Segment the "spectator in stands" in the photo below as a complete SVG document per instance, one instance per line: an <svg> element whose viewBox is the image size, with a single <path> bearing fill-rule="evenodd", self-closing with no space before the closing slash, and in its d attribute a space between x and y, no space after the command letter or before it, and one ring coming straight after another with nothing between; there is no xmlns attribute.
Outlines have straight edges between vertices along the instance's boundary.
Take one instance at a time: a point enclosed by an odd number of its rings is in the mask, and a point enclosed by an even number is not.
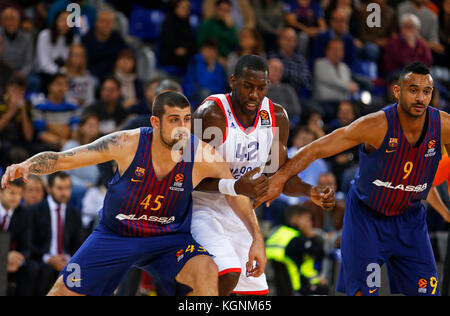
<svg viewBox="0 0 450 316"><path fill-rule="evenodd" d="M26 101L24 97L27 85L27 81L22 75L16 74L11 77L6 86L6 92L3 97L3 101L0 105L0 166L6 166L12 162L11 152L14 148L18 148L18 150L25 151L26 156L30 150L30 144L33 139L34 131L31 116L31 107L30 103Z"/></svg>
<svg viewBox="0 0 450 316"><path fill-rule="evenodd" d="M267 259L284 264L289 275L290 283L290 289L284 289L283 293L291 292L290 296L294 290L297 294L308 295L320 294L324 295L328 294L327 281L319 277L319 272L315 267L315 261L320 262L325 256L323 239L315 233L312 223L312 219L310 211L303 207L297 205L289 207L286 211L285 216L287 224L275 229L266 241L266 249Z"/></svg>
<svg viewBox="0 0 450 316"><path fill-rule="evenodd" d="M40 32L37 39L36 50L36 71L41 77L43 86L46 86L50 77L58 73L65 63L69 54L69 49L70 45L80 43L80 37L75 33L75 29L68 26L67 21L69 14L67 11L62 11L57 16L50 28L45 29Z"/></svg>
<svg viewBox="0 0 450 316"><path fill-rule="evenodd" d="M281 81L283 76L284 68L283 63L279 59L273 58L268 61L269 73L269 79L270 83L267 94L267 97L272 100L272 101L281 105L285 108L288 114L291 126L295 126L299 121L301 113L301 107L299 99L297 93L292 86Z"/></svg>
<svg viewBox="0 0 450 316"><path fill-rule="evenodd" d="M100 137L99 128L99 119L95 113L91 112L85 112L81 117L74 138L66 142L62 149L64 151L80 146L88 144L92 142ZM67 172L71 177L72 185L83 187L85 189L97 185L100 175L97 165L71 170Z"/></svg>
<svg viewBox="0 0 450 316"><path fill-rule="evenodd" d="M337 116L327 124L327 133L330 133L336 129L346 126L353 122L358 116L358 112L356 104L350 101L341 101L338 106L337 111Z"/></svg>
<svg viewBox="0 0 450 316"><path fill-rule="evenodd" d="M39 286L37 295L46 295L57 278L59 273L79 248L83 241L83 230L80 211L72 208L67 204L71 194L71 182L70 177L67 173L61 172L57 172L48 176L48 196L40 203L29 208L32 215L32 231L33 259L38 262L40 268L39 274L35 276L36 281Z"/></svg>
<svg viewBox="0 0 450 316"><path fill-rule="evenodd" d="M238 46L239 42L237 34L237 30L233 22L231 14L231 4L230 0L216 0L214 7L214 16L203 21L200 25L197 34L198 47L203 47L204 42L211 39L215 39L217 43L219 55L217 59L222 65L226 65L226 59L231 51L235 49Z"/></svg>
<svg viewBox="0 0 450 316"><path fill-rule="evenodd" d="M326 31L327 27L323 10L319 2L314 0L290 0L286 10L285 19L287 25L295 29L299 33L300 52L305 56L309 56L310 42L320 33Z"/></svg>
<svg viewBox="0 0 450 316"><path fill-rule="evenodd" d="M155 97L155 88L160 84L162 79L160 77L156 77L149 82L146 86L144 93L145 96L143 100L140 100L139 104L134 106L129 109L130 113L128 120L129 121L133 119L137 116L147 116L151 114L153 102Z"/></svg>
<svg viewBox="0 0 450 316"><path fill-rule="evenodd" d="M153 101L156 97L158 95L164 92L169 91L175 91L181 93L183 93L182 89L179 83L171 79L166 79L162 80L155 81L156 85L153 89L151 84L148 86L146 96L147 100L147 104L149 112L148 114L142 114L138 116L128 120L123 129L124 130L133 129L137 128L150 126L150 118L152 110Z"/></svg>
<svg viewBox="0 0 450 316"><path fill-rule="evenodd" d="M312 131L316 138L319 138L325 135L324 126L324 119L322 114L319 108L309 108L305 116L302 120L309 130Z"/></svg>
<svg viewBox="0 0 450 316"><path fill-rule="evenodd" d="M294 135L292 147L289 148L288 152L288 156L291 157L301 148L307 145L317 139L317 137L312 130L305 126L299 127ZM317 185L320 175L328 171L328 167L323 159L319 159L315 161L303 171L299 175L302 179L304 181L313 185Z"/></svg>
<svg viewBox="0 0 450 316"><path fill-rule="evenodd" d="M31 255L31 222L28 210L21 206L20 203L23 196L24 187L24 183L21 178L9 183L9 187L0 190L0 232L8 232L11 237L7 260L8 284L8 296L28 296L32 295L32 285L33 281L30 276L30 272L36 272L35 266L29 263Z"/></svg>
<svg viewBox="0 0 450 316"><path fill-rule="evenodd" d="M400 21L400 32L398 35L394 35L389 41L384 54L383 62L385 74L389 77L398 74L401 69L406 65L414 61L419 61L429 66L431 66L433 62L433 57L431 51L420 37L419 33L421 28L421 21L413 14L406 13L402 16Z"/></svg>
<svg viewBox="0 0 450 316"><path fill-rule="evenodd" d="M279 47L278 51L269 54L269 58L276 58L282 61L284 68L282 82L290 84L298 93L301 88L310 89L311 87L311 76L306 59L300 54L296 52L298 43L298 39L294 29L287 27L281 33L279 39Z"/></svg>
<svg viewBox="0 0 450 316"><path fill-rule="evenodd" d="M444 66L448 66L448 61L450 58L450 0L444 0L441 5L439 17L439 34L440 40L445 50L443 57L439 56L434 63Z"/></svg>
<svg viewBox="0 0 450 316"><path fill-rule="evenodd" d="M28 175L28 181L25 185L25 188L23 198L25 207L29 207L36 204L40 203L44 199L46 194L45 189L44 179L40 176L34 175Z"/></svg>
<svg viewBox="0 0 450 316"><path fill-rule="evenodd" d="M56 18L59 12L67 10L69 4L74 3L78 4L81 10L80 14L81 22L81 26L78 32L83 35L87 33L95 24L96 20L96 15L97 13L95 7L91 6L88 1L84 0L57 0L50 6L47 17L47 25L51 25Z"/></svg>
<svg viewBox="0 0 450 316"><path fill-rule="evenodd" d="M356 39L360 38L361 27L366 21L361 19L360 11L356 7L355 1L351 0L331 0L325 11L325 19L330 20L331 13L337 9L341 9L347 13L349 20L349 33Z"/></svg>
<svg viewBox="0 0 450 316"><path fill-rule="evenodd" d="M325 56L329 41L332 39L340 39L344 44L344 56L343 60L350 68L357 57L357 47L354 42L354 37L349 32L349 17L347 12L343 8L339 8L330 13L329 27L326 31L319 34L315 38L313 46L312 59L313 63L317 58L321 58Z"/></svg>
<svg viewBox="0 0 450 316"><path fill-rule="evenodd" d="M75 44L70 47L68 57L65 65L60 71L67 76L69 82L69 86L66 97L69 102L74 103L81 107L85 107L91 104L95 101L95 89L97 85L97 82L87 69L87 57L85 47L81 44Z"/></svg>
<svg viewBox="0 0 450 316"><path fill-rule="evenodd" d="M172 11L167 14L161 28L159 63L166 66L173 66L180 67L184 70L187 66L188 62L195 53L197 49L196 42L196 35L189 22L191 4L188 0L175 0Z"/></svg>
<svg viewBox="0 0 450 316"><path fill-rule="evenodd" d="M72 132L74 132L79 121L78 105L66 102L66 94L68 90L68 79L66 75L62 74L56 74L49 81L47 98L43 101L35 105L32 113L35 132L38 139L43 145L43 149L54 150L59 151L67 140L72 138Z"/></svg>
<svg viewBox="0 0 450 316"><path fill-rule="evenodd" d="M95 27L86 34L83 38L83 43L86 48L88 56L88 68L92 74L101 80L111 73L114 67L119 52L128 47L127 45L119 32L114 30L115 26L115 13L113 9L105 6L98 12Z"/></svg>
<svg viewBox="0 0 450 316"><path fill-rule="evenodd" d="M3 37L0 33L0 95L3 95L5 92L6 84L14 72L11 66L5 62L2 56L3 46Z"/></svg>
<svg viewBox="0 0 450 316"><path fill-rule="evenodd" d="M255 28L255 16L251 1L245 0L230 0L231 7L230 16L237 30L244 28ZM203 10L203 18L208 19L214 16L215 12L215 5L217 2L217 0L203 0L202 8Z"/></svg>
<svg viewBox="0 0 450 316"><path fill-rule="evenodd" d="M226 68L227 78L230 78L234 71L236 65L239 58L245 55L256 55L260 56L265 57L264 48L264 44L263 40L261 36L256 29L243 28L239 32L239 47L234 51L229 54L227 58Z"/></svg>
<svg viewBox="0 0 450 316"><path fill-rule="evenodd" d="M194 56L192 61L188 65L187 71L182 83L183 91L190 101L194 109L207 97L212 94L223 93L226 88L226 76L224 68L218 63L218 46L215 40L209 39L203 43L199 53Z"/></svg>
<svg viewBox="0 0 450 316"><path fill-rule="evenodd" d="M360 10L361 18L362 22L360 26L361 30L360 36L361 40L365 43L374 43L377 47L382 49L386 47L388 41L392 35L396 30L397 26L394 9L389 6L386 2L386 0L373 0L364 4L363 4ZM368 23L366 23L368 17L372 12L367 10L367 6L371 3L377 3L380 7L380 23L379 27L369 27Z"/></svg>
<svg viewBox="0 0 450 316"><path fill-rule="evenodd" d="M420 23L419 33L426 45L430 50L441 55L444 51L444 46L440 44L439 39L439 21L437 15L431 10L426 6L427 0L409 0L403 2L399 4L397 9L398 13L399 23L402 24L403 16L405 14L414 14L419 19Z"/></svg>
<svg viewBox="0 0 450 316"><path fill-rule="evenodd" d="M114 76L120 83L121 91L121 95L123 100L122 104L125 109L129 109L134 106L138 105L140 101L144 99L144 92L143 85L141 81L137 76L136 69L136 62L135 57L132 51L127 48L119 53L115 66L114 71Z"/></svg>
<svg viewBox="0 0 450 316"><path fill-rule="evenodd" d="M33 54L34 50L31 36L18 28L20 28L20 14L17 9L10 7L4 10L1 14L1 27L0 34L3 40L2 59L12 67L14 71L18 72L24 76L28 76L33 68Z"/></svg>
<svg viewBox="0 0 450 316"><path fill-rule="evenodd" d="M100 96L100 100L94 104L86 108L83 112L91 112L96 113L100 121L99 126L100 134L105 135L119 130L129 115L127 111L122 105L121 96L121 89L120 82L113 77L108 77L103 82L101 86Z"/></svg>
<svg viewBox="0 0 450 316"><path fill-rule="evenodd" d="M281 33L284 27L284 12L283 14L284 6L282 0L262 0L260 1L253 1L254 8L256 21L256 27L262 36L264 40L265 48L266 52L275 51L278 49L277 43L278 41L278 37Z"/></svg>
<svg viewBox="0 0 450 316"><path fill-rule="evenodd" d="M350 68L343 62L344 54L344 43L339 39L333 39L329 41L326 51L326 57L317 59L314 65L314 99L321 103L321 105L324 111L325 117L333 117L336 110L336 105L335 103L349 99L350 95L359 91L358 85L352 81L352 76Z"/></svg>

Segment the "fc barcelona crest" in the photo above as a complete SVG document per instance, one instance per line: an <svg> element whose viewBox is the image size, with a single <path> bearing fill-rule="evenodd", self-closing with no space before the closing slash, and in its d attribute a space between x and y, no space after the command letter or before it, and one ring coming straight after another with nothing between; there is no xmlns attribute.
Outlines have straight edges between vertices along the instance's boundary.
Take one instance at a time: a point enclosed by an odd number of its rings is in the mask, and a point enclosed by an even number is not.
<svg viewBox="0 0 450 316"><path fill-rule="evenodd" d="M390 138L389 143L388 145L390 146L388 147L395 148L398 146L398 138Z"/></svg>
<svg viewBox="0 0 450 316"><path fill-rule="evenodd" d="M139 167L137 167L135 171L135 173L136 177L140 177L140 178L145 176L146 169Z"/></svg>

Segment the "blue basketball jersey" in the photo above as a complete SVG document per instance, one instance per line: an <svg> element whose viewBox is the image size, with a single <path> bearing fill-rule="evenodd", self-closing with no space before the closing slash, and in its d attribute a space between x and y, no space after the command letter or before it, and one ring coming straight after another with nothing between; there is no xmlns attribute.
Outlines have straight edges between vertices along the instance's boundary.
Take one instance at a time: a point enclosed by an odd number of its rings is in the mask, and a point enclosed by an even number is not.
<svg viewBox="0 0 450 316"><path fill-rule="evenodd" d="M195 151L199 140L192 134L189 147L184 149L182 158L175 166L169 174L162 179L158 179L153 168L151 148L153 135L152 128L140 128L140 136L138 148L131 164L121 177L117 171L109 184L102 209L100 213L101 223L122 236L139 237L159 236L176 232L190 232L192 209L192 202L191 193L193 189L192 178Z"/></svg>
<svg viewBox="0 0 450 316"><path fill-rule="evenodd" d="M360 154L359 169L354 179L355 192L358 198L370 208L382 214L389 216L401 214L411 209L418 209L421 205L421 200L425 200L432 185L435 174L441 158L441 126L439 110L429 106L427 109L424 130L416 145L411 145L406 138L400 125L396 103L383 109L387 119L388 127L385 138L380 148L374 152L366 153L363 143L360 148Z"/></svg>

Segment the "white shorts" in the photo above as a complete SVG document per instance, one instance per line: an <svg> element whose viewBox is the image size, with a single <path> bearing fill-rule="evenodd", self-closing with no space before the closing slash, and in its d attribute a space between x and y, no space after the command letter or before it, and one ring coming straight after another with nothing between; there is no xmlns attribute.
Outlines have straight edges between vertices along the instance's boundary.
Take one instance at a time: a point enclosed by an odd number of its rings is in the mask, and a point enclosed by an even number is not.
<svg viewBox="0 0 450 316"><path fill-rule="evenodd" d="M241 274L237 286L232 293L251 295L265 295L269 292L265 274L263 274L259 277L247 277L246 272L246 264L248 261L248 254L252 241L252 237L242 222L236 217L239 222L234 219L216 216L217 212L211 209L202 209L193 212L191 228L191 232L194 239L208 251L212 255L219 270L219 276L233 272L237 272Z"/></svg>

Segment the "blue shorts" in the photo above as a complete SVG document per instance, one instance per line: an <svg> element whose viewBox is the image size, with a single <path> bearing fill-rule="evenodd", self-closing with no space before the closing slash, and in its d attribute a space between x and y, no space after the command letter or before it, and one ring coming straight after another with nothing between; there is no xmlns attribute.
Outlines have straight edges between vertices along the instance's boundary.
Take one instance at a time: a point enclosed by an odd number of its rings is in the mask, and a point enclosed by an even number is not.
<svg viewBox="0 0 450 316"><path fill-rule="evenodd" d="M386 286L386 284L380 284L379 269L382 264L386 263L391 293L401 293L408 296L425 295L440 295L437 271L436 265L426 225L426 212L423 206L418 209L410 210L400 215L387 217L370 209L358 199L352 186L347 196L341 244L342 261L340 267L337 286L336 290L352 296L360 289L363 295L377 295L379 286Z"/></svg>
<svg viewBox="0 0 450 316"><path fill-rule="evenodd" d="M138 267L148 272L156 279L169 295L174 295L179 285L174 279L189 259L199 255L209 255L209 253L194 240L190 233L176 233L162 236L148 237L126 237L120 236L101 223L87 239L62 271L63 281L68 289L77 293L92 296L111 296L123 277L132 266Z"/></svg>

